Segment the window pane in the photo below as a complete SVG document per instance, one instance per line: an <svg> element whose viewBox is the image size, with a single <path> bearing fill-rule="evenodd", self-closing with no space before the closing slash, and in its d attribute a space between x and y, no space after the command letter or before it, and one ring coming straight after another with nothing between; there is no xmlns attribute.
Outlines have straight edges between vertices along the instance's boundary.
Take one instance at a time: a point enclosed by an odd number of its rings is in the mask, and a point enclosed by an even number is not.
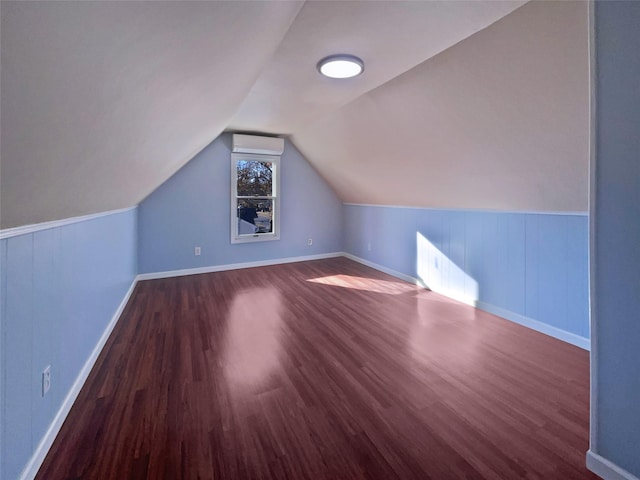
<svg viewBox="0 0 640 480"><path fill-rule="evenodd" d="M273 200L269 199L237 199L238 235L250 235L262 233L272 233L273 229Z"/></svg>
<svg viewBox="0 0 640 480"><path fill-rule="evenodd" d="M236 165L237 167L237 196L273 196L273 172L274 166L272 162L253 160L239 160Z"/></svg>

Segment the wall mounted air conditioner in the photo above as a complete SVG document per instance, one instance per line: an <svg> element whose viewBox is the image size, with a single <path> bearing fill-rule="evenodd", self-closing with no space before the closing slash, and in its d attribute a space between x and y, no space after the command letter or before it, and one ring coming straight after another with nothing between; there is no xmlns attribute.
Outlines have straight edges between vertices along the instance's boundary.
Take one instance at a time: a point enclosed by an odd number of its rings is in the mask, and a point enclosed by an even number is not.
<svg viewBox="0 0 640 480"><path fill-rule="evenodd" d="M264 155L282 155L284 148L284 138L279 138L238 134L233 134L232 147L233 153L261 154Z"/></svg>

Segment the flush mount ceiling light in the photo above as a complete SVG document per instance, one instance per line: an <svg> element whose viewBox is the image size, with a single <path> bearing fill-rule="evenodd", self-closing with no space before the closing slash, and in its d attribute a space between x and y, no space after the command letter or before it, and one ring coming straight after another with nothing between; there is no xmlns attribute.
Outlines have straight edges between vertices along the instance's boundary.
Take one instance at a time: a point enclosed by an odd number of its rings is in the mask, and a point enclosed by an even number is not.
<svg viewBox="0 0 640 480"><path fill-rule="evenodd" d="M360 74L364 71L364 64L362 60L356 56L344 54L333 55L323 58L317 65L318 71L323 75L328 77L341 79L354 77Z"/></svg>

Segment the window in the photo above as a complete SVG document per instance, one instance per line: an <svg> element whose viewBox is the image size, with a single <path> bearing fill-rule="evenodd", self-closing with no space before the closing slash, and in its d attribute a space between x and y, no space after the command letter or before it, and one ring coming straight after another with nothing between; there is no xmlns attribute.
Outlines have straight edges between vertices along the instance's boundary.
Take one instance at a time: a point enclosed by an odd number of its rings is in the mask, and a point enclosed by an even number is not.
<svg viewBox="0 0 640 480"><path fill-rule="evenodd" d="M279 240L279 156L234 153L231 156L231 178L232 182L231 195L231 243L237 243L274 240Z"/></svg>

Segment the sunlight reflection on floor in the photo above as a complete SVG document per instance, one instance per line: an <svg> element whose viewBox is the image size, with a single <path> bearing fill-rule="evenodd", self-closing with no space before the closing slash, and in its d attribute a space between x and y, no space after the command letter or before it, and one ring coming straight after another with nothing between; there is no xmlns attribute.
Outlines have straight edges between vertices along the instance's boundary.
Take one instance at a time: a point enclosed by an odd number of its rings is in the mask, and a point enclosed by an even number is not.
<svg viewBox="0 0 640 480"><path fill-rule="evenodd" d="M306 280L310 282L340 287L386 294L397 295L415 291L417 287L408 283L400 281L394 282L376 279L341 274Z"/></svg>
<svg viewBox="0 0 640 480"><path fill-rule="evenodd" d="M235 388L250 388L260 385L280 365L282 322L282 298L278 290L270 288L256 288L239 292L235 297L230 307L224 346L224 357L225 375L229 385Z"/></svg>

